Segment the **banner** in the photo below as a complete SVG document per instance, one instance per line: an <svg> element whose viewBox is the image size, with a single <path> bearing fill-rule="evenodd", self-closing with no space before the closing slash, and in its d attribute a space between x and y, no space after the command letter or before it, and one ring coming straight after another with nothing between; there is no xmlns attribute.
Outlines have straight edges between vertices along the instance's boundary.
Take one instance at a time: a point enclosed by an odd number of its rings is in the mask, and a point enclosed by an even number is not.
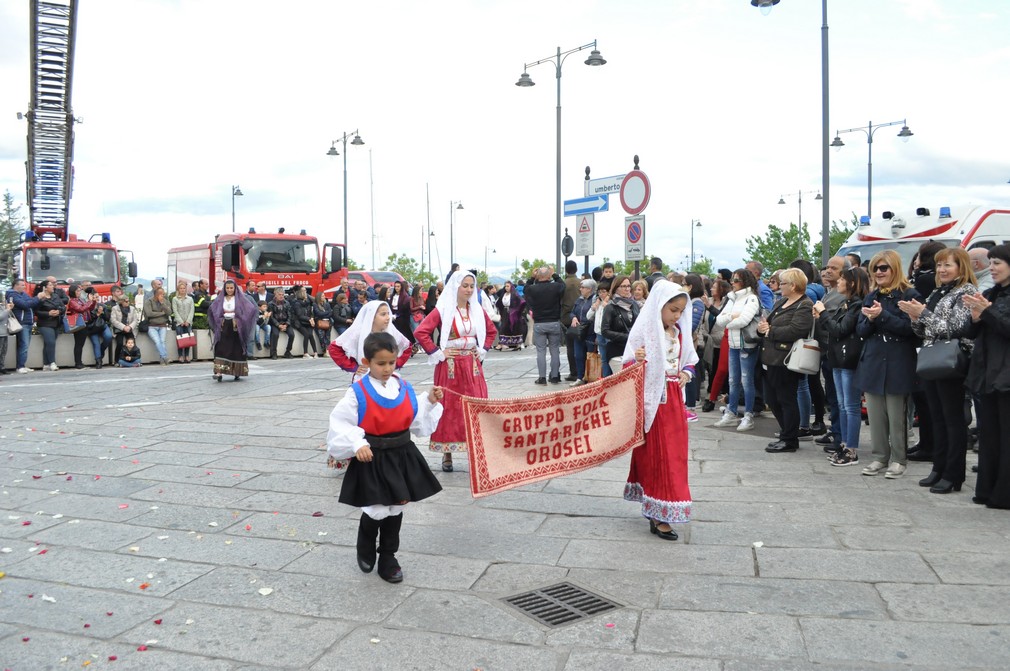
<svg viewBox="0 0 1010 671"><path fill-rule="evenodd" d="M483 399L464 396L462 402L471 468L471 493L476 498L535 482L585 470L615 458L644 443L644 364L638 363L599 381L555 393L508 399Z"/></svg>

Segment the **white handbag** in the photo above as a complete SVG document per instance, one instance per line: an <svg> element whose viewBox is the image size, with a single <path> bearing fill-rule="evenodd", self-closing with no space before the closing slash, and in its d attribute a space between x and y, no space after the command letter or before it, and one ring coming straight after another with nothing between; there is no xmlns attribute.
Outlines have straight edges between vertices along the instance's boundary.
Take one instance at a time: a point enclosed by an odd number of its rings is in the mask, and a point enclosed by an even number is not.
<svg viewBox="0 0 1010 671"><path fill-rule="evenodd" d="M813 338L814 326L812 325L809 337L796 340L784 360L787 369L800 374L809 375L819 374L821 365L821 350L818 341Z"/></svg>
<svg viewBox="0 0 1010 671"><path fill-rule="evenodd" d="M13 335L19 333L23 328L22 324L19 321L12 313L8 318L7 328L9 335Z"/></svg>

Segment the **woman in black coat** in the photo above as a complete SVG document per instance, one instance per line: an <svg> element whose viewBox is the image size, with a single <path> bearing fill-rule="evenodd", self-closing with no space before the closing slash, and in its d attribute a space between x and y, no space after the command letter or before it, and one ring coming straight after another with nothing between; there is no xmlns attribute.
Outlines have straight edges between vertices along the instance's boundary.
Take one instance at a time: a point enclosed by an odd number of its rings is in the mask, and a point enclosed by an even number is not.
<svg viewBox="0 0 1010 671"><path fill-rule="evenodd" d="M1010 509L1010 244L994 246L989 252L991 276L996 284L981 295L964 296L962 300L970 307L973 326L972 335L975 339L966 385L972 393L980 395L981 402L977 420L979 431L979 461L975 495L971 501L991 508Z"/></svg>
<svg viewBox="0 0 1010 671"><path fill-rule="evenodd" d="M918 416L919 440L917 444L909 448L907 456L910 461L932 461L934 449L933 424L933 415L925 391L919 387L911 391L911 401L910 405L914 406L914 414ZM935 255L946 246L940 242L931 240L921 244L913 259L913 270L908 274L913 287L922 297L929 297L937 286Z"/></svg>
<svg viewBox="0 0 1010 671"><path fill-rule="evenodd" d="M802 271L792 268L780 272L780 285L783 297L776 302L767 318L760 321L757 328L758 332L763 338L761 353L761 363L766 367L764 381L764 400L771 407L780 428L779 439L769 444L764 450L769 453L794 452L798 449L799 431L801 422L798 399L798 386L802 375L787 369L785 359L797 339L809 337L813 322L813 303L806 295L806 277Z"/></svg>
<svg viewBox="0 0 1010 671"><path fill-rule="evenodd" d="M623 356L628 334L639 313L639 306L632 297L631 278L626 275L620 275L615 277L612 284L613 289L613 297L604 310L601 328L602 334L607 341L607 356L611 363L611 368L615 370L621 367L620 361Z"/></svg>
<svg viewBox="0 0 1010 671"><path fill-rule="evenodd" d="M886 250L874 255L870 263L872 292L864 300L856 332L865 341L856 373L856 387L864 392L870 429L873 461L862 470L863 475L874 476L886 470L885 477L891 479L899 478L905 473L907 462L907 400L910 393L917 388L916 365L918 340L913 332L910 318L897 306L900 301L920 300L921 296L910 286L901 269L901 259L894 250Z"/></svg>

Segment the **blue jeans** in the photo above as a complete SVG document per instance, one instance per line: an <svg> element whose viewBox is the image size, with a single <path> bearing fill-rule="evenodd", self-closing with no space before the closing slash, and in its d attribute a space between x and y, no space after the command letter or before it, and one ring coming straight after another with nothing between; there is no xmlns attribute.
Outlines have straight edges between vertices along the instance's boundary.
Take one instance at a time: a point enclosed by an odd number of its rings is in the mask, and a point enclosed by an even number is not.
<svg viewBox="0 0 1010 671"><path fill-rule="evenodd" d="M613 374L613 372L609 364L609 359L607 353L607 349L608 341L601 335L597 334L596 343L597 341L597 351L599 352L601 359L601 377L607 377Z"/></svg>
<svg viewBox="0 0 1010 671"><path fill-rule="evenodd" d="M587 352L595 352L596 348L595 344L589 343L580 338L573 339L574 347L574 354L576 367L575 374L580 381L585 379L586 356Z"/></svg>
<svg viewBox="0 0 1010 671"><path fill-rule="evenodd" d="M809 428L812 408L812 403L808 379L806 375L801 375L797 389L797 396L799 411L799 424L800 428Z"/></svg>
<svg viewBox="0 0 1010 671"><path fill-rule="evenodd" d="M167 330L167 326L150 326L148 332L148 336L153 341L156 348L161 359L167 359L167 352L165 343L165 339Z"/></svg>
<svg viewBox="0 0 1010 671"><path fill-rule="evenodd" d="M736 415L738 409L741 389L743 391L745 412L753 412L756 394L755 379L755 368L759 359L757 348L739 349L730 347L728 361L729 394L727 408Z"/></svg>
<svg viewBox="0 0 1010 671"><path fill-rule="evenodd" d="M843 442L842 437L841 425L842 421L837 392L835 388L833 369L830 367L825 357L822 361L822 369L824 381L825 402L827 404L831 426L830 431L836 445Z"/></svg>
<svg viewBox="0 0 1010 671"><path fill-rule="evenodd" d="M44 340L43 351L43 364L47 366L55 362L55 353L56 341L58 333L55 327L44 327L40 326L38 329Z"/></svg>
<svg viewBox="0 0 1010 671"><path fill-rule="evenodd" d="M26 367L31 335L32 325L23 326L22 330L16 334L17 351L16 352L16 368L18 369Z"/></svg>
<svg viewBox="0 0 1010 671"><path fill-rule="evenodd" d="M858 450L861 425L861 395L855 384L855 370L836 368L832 370L834 386L840 415L839 423L841 431L841 441L847 448Z"/></svg>
<svg viewBox="0 0 1010 671"><path fill-rule="evenodd" d="M102 359L103 355L108 349L112 342L112 333L110 328L107 324L101 334L92 334L88 336L91 341L96 362Z"/></svg>
<svg viewBox="0 0 1010 671"><path fill-rule="evenodd" d="M544 323L534 323L534 341L537 351L537 362L539 377L547 377L547 351L550 350L550 379L560 379L560 358L561 326L558 321Z"/></svg>
<svg viewBox="0 0 1010 671"><path fill-rule="evenodd" d="M143 364L138 360L128 362L122 359L119 359L118 364L121 367L139 367Z"/></svg>

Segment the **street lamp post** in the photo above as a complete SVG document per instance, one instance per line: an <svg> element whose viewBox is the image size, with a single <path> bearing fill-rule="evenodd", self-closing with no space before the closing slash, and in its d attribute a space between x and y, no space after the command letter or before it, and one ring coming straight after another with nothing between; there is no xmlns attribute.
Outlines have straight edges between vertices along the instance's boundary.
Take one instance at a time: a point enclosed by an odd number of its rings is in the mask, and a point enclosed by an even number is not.
<svg viewBox="0 0 1010 671"><path fill-rule="evenodd" d="M531 87L535 85L526 70L531 67L547 62L554 64L556 70L557 90L556 125L556 257L555 268L561 269L562 213L561 182L561 83L562 65L567 56L588 48L592 49L590 55L585 64L591 66L602 66L607 62L596 48L598 42L594 41L590 43L562 52L559 46L556 54L524 65L524 71L515 85L521 87Z"/></svg>
<svg viewBox="0 0 1010 671"><path fill-rule="evenodd" d="M353 134L352 145L365 145L364 141L361 139L357 129L349 133L343 133L342 137L338 140L332 140L330 149L326 152L328 156L336 156L340 155L335 146L338 141L342 141L344 150L343 167L343 217L344 239L344 253L345 261L350 258L349 251L348 226L347 205L347 150L348 138Z"/></svg>
<svg viewBox="0 0 1010 671"><path fill-rule="evenodd" d="M822 112L822 226L821 232L822 242L822 265L826 265L830 254L830 211L829 204L830 182L829 121L829 61L827 9L827 0L822 0L821 54ZM774 5L778 4L779 0L751 0L752 6L757 7L765 16L769 13Z"/></svg>
<svg viewBox="0 0 1010 671"><path fill-rule="evenodd" d="M485 255L484 272L486 277L488 273L488 253L495 254L497 250L486 245L485 248Z"/></svg>
<svg viewBox="0 0 1010 671"><path fill-rule="evenodd" d="M456 205L455 210L463 210L464 208L461 201L450 201L450 269L454 262L454 240L453 221L454 217L453 206Z"/></svg>
<svg viewBox="0 0 1010 671"><path fill-rule="evenodd" d="M238 185L233 185L231 189L232 203L232 232L234 233L236 230L235 205L235 197L244 195Z"/></svg>
<svg viewBox="0 0 1010 671"><path fill-rule="evenodd" d="M798 207L798 218L797 222L798 236L797 248L798 258L805 259L806 255L803 248L803 241L802 234L803 230L802 209L802 194L818 193L814 200L823 200L822 195L818 192L812 191L797 191ZM785 198L785 194L782 194L778 203L780 206L786 204ZM822 249L822 256L825 254Z"/></svg>
<svg viewBox="0 0 1010 671"><path fill-rule="evenodd" d="M691 219L691 255L690 260L689 271L694 267L695 259L694 242L694 238L695 228L700 228L702 225L700 220Z"/></svg>
<svg viewBox="0 0 1010 671"><path fill-rule="evenodd" d="M899 121L895 121L874 125L871 120L866 128L859 127L836 131L836 136L829 146L839 149L844 146L839 134L857 131L863 132L867 135L868 151L867 188L868 193L867 198L867 209L866 213L872 220L872 152L873 134L881 128L901 124L902 128L897 135L904 143L914 134L909 130L905 119Z"/></svg>

